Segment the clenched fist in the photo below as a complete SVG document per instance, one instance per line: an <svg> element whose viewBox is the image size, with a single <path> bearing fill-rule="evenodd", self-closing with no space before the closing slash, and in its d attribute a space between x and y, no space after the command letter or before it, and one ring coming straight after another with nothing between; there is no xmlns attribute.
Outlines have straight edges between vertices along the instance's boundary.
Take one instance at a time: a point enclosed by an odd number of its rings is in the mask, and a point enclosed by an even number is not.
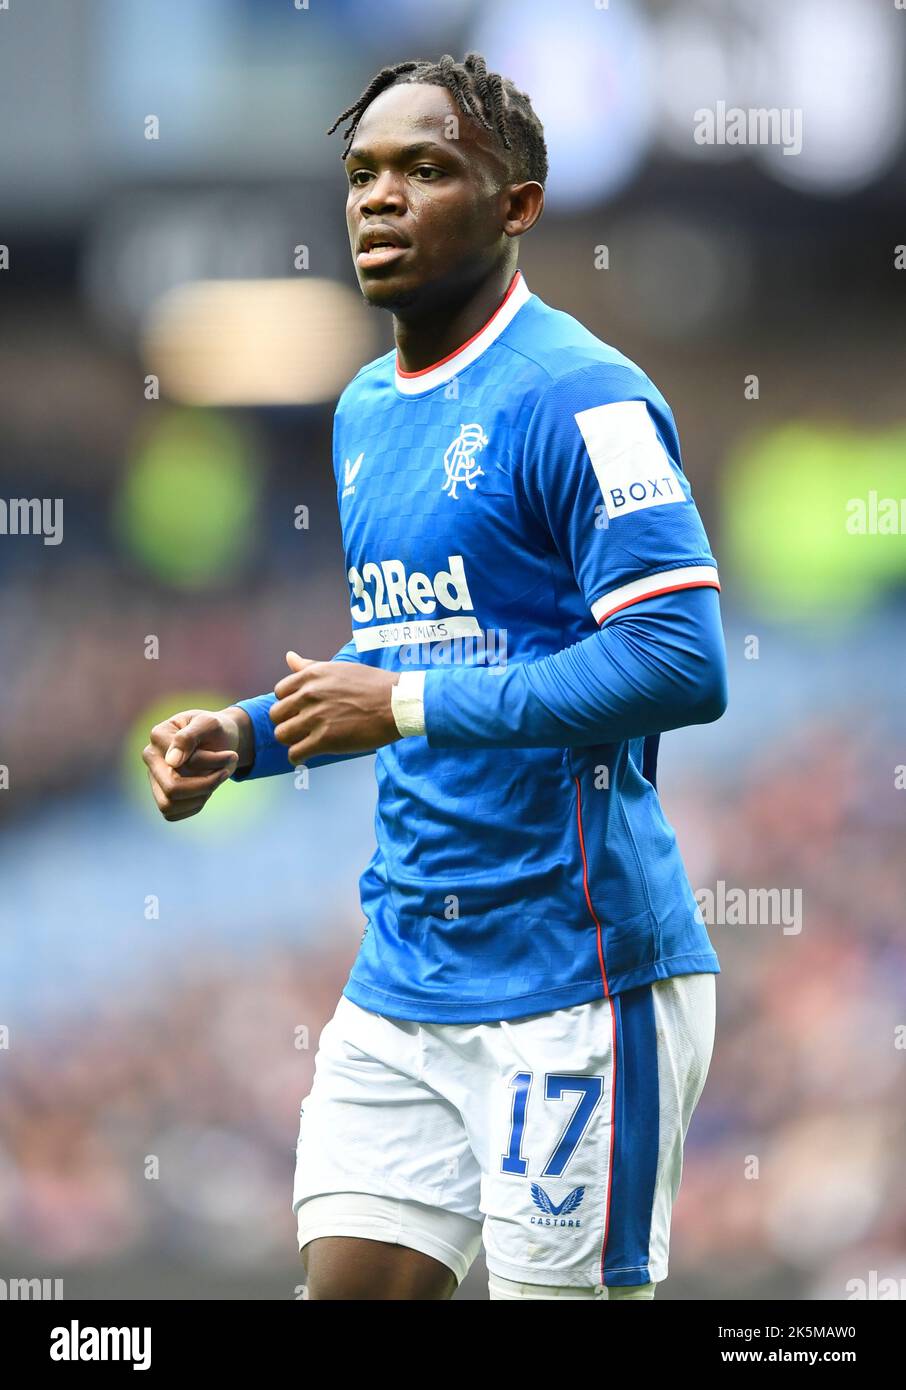
<svg viewBox="0 0 906 1390"><path fill-rule="evenodd" d="M151 730L150 741L143 751L143 759L148 768L152 793L159 809L167 821L179 821L198 813L213 793L237 768L250 766L254 755L250 721L244 710L232 707L218 712L194 709L177 713Z"/></svg>

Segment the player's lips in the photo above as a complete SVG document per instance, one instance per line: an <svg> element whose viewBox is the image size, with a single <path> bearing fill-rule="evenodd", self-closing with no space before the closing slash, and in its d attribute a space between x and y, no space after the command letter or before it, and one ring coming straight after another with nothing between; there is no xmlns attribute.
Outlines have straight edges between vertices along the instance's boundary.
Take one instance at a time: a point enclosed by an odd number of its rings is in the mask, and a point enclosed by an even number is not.
<svg viewBox="0 0 906 1390"><path fill-rule="evenodd" d="M405 255L408 248L386 245L377 247L369 251L362 251L357 254L356 263L361 269L372 269L391 263Z"/></svg>
<svg viewBox="0 0 906 1390"><path fill-rule="evenodd" d="M361 233L357 242L356 264L363 269L373 269L389 264L401 258L412 245L401 234L391 227L372 224Z"/></svg>

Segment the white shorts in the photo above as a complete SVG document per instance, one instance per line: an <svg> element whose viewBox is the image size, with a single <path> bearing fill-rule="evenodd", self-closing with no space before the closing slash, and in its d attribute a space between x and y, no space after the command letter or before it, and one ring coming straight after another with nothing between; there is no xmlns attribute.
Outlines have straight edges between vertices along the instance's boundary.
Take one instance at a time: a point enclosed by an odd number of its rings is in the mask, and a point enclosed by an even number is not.
<svg viewBox="0 0 906 1390"><path fill-rule="evenodd" d="M715 975L695 974L670 978L605 999L509 1021L474 1024L431 1024L396 1020L364 1010L343 996L321 1035L312 1089L302 1103L293 1198L301 1248L320 1236L351 1235L411 1246L442 1261L462 1282L483 1241L489 1272L510 1280L554 1286L631 1286L666 1279L671 1211L680 1184L684 1135L708 1074L715 1029Z"/></svg>

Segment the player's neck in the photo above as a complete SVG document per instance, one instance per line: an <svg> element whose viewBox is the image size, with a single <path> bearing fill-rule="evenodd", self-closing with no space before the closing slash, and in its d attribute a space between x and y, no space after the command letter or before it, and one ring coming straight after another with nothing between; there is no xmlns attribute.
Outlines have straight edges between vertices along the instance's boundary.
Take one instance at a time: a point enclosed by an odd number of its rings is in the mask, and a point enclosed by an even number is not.
<svg viewBox="0 0 906 1390"><path fill-rule="evenodd" d="M421 314L406 311L404 318L394 314L394 330L399 366L405 372L419 372L445 359L475 336L487 323L501 304L517 272L515 266L507 265L497 268L468 298L435 306Z"/></svg>

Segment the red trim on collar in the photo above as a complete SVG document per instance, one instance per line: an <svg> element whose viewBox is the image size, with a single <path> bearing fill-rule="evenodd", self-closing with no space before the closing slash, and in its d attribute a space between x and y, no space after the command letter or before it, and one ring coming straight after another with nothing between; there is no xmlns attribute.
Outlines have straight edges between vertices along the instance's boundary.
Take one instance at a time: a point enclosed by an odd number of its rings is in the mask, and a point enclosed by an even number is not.
<svg viewBox="0 0 906 1390"><path fill-rule="evenodd" d="M411 372L405 371L400 367L398 352L396 358L396 371L401 378L412 379L425 375L450 361L462 352L490 326L503 309L516 287L522 276L521 270L517 270L504 297L487 322L473 335L456 349L445 357L427 367Z"/></svg>

